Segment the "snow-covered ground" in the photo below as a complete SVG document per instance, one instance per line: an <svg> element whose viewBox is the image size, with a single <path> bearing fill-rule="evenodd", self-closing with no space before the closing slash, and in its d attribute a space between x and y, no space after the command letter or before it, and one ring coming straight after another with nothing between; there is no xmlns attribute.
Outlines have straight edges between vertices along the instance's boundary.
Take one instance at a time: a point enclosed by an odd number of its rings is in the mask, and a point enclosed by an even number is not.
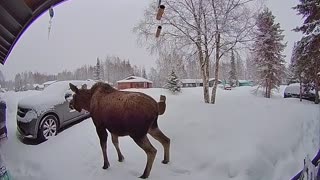
<svg viewBox="0 0 320 180"><path fill-rule="evenodd" d="M300 102L296 99L282 99L282 93L276 93L272 100L251 94L252 87L240 87L230 91L218 90L217 104L213 105L202 103L202 88L185 88L180 95L172 95L163 89L152 89L140 90L152 96L158 101L160 94L165 94L167 98L167 112L159 118L159 126L167 136L171 138L171 162L167 165L162 164L163 150L160 144L150 137L154 146L159 150L149 179L158 180L162 179L175 180L213 179L222 180L281 180L288 179L296 174L302 167L303 160L308 153L312 158L319 146L319 132L320 106L307 101ZM9 138L2 150L8 167L16 180L78 180L133 179L141 175L145 165L146 157L143 151L128 137L120 137L120 147L125 157L125 162L118 163L116 152L109 137L108 144L108 154L111 167L107 170L102 170L102 154L94 126L90 118L63 131L55 137L43 143L36 145L29 145L21 143L16 137L16 123L15 119L17 102L20 98L37 93L32 91L18 93L10 92L3 94L8 106L7 115Z"/></svg>

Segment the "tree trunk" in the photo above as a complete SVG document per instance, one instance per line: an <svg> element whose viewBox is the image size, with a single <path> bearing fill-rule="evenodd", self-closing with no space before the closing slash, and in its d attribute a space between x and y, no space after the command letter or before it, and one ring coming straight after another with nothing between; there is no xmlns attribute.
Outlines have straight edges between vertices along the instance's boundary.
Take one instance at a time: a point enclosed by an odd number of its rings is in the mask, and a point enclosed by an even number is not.
<svg viewBox="0 0 320 180"><path fill-rule="evenodd" d="M300 90L299 95L300 103L302 100L302 82L301 73L299 76L299 81L300 87L299 92Z"/></svg>
<svg viewBox="0 0 320 180"><path fill-rule="evenodd" d="M318 93L319 89L319 77L317 76L317 72L315 75L315 104L319 104L319 91Z"/></svg>
<svg viewBox="0 0 320 180"><path fill-rule="evenodd" d="M220 54L220 33L218 33L216 39L216 56L215 61L216 59L215 68L215 74L214 78L215 78L213 87L212 89L211 104L215 104L216 100L216 94L218 83L219 66Z"/></svg>
<svg viewBox="0 0 320 180"><path fill-rule="evenodd" d="M201 68L203 83L204 99L205 103L209 103L210 98L209 95L209 79L208 74L209 74L207 70L206 69L207 64L205 61L204 64Z"/></svg>
<svg viewBox="0 0 320 180"><path fill-rule="evenodd" d="M271 80L269 77L267 81L268 82L267 87L268 92L267 97L267 98L271 98L271 91L272 89Z"/></svg>
<svg viewBox="0 0 320 180"><path fill-rule="evenodd" d="M208 78L210 78L206 75L209 74L208 69L207 71L208 64L204 58L203 54L202 49L199 45L198 47L198 51L200 66L202 79L203 81L203 85L204 99L205 103L209 103L210 97L209 98L209 93Z"/></svg>
<svg viewBox="0 0 320 180"><path fill-rule="evenodd" d="M266 99L268 96L267 92L268 94L268 87L267 89L268 83L267 79L266 78L265 91L265 95Z"/></svg>
<svg viewBox="0 0 320 180"><path fill-rule="evenodd" d="M270 80L269 80L268 93L268 98L271 98L272 88Z"/></svg>

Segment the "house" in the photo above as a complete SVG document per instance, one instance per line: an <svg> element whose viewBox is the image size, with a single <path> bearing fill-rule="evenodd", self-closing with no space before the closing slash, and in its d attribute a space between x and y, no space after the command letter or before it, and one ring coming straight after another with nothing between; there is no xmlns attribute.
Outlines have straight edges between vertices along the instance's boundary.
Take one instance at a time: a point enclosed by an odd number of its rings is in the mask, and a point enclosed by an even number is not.
<svg viewBox="0 0 320 180"><path fill-rule="evenodd" d="M122 89L135 88L152 88L152 86L153 82L144 78L135 76L130 76L122 80L118 81L117 80L117 85L118 89Z"/></svg>
<svg viewBox="0 0 320 180"><path fill-rule="evenodd" d="M182 87L198 87L203 86L203 80L201 79L181 79ZM214 83L215 79L214 78L210 78L209 81L209 87L212 87ZM219 80L218 79L218 84L219 84L223 81Z"/></svg>
<svg viewBox="0 0 320 180"><path fill-rule="evenodd" d="M238 80L238 86L253 86L253 81L245 80Z"/></svg>
<svg viewBox="0 0 320 180"><path fill-rule="evenodd" d="M44 89L44 85L37 84L33 84L33 89L36 90L43 90Z"/></svg>

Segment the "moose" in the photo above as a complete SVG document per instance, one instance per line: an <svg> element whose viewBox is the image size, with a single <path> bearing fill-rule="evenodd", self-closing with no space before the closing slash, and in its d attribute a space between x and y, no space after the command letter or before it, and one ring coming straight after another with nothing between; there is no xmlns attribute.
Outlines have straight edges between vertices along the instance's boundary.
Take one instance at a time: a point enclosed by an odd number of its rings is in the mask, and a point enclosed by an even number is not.
<svg viewBox="0 0 320 180"><path fill-rule="evenodd" d="M146 166L143 173L140 178L144 179L149 177L157 151L150 142L147 136L148 133L162 144L164 151L164 158L162 163L167 164L169 160L170 139L158 128L158 116L164 114L166 107L166 97L162 95L160 97L160 102L156 102L153 98L143 93L137 92L119 91L108 84L101 82L97 82L89 89L83 87L79 89L74 85L70 83L70 88L74 93L72 98L69 103L70 108L80 112L83 109L89 112L95 126L97 134L99 138L104 160L103 169L106 169L110 166L106 150L107 146L107 140L108 134L106 130L110 132L113 145L114 145L117 152L119 162L123 161L124 157L120 151L118 137L121 136L130 136L138 146L144 150L147 156Z"/></svg>

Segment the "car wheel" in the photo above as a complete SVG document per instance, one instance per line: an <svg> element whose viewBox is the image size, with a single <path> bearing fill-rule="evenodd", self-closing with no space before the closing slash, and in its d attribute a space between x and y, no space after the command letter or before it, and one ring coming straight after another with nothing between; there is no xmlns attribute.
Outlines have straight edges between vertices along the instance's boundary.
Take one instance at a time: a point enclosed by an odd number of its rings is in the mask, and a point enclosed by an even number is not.
<svg viewBox="0 0 320 180"><path fill-rule="evenodd" d="M41 122L39 128L38 136L40 140L47 140L52 137L57 135L58 127L58 120L56 116L52 115L47 115L43 117Z"/></svg>

